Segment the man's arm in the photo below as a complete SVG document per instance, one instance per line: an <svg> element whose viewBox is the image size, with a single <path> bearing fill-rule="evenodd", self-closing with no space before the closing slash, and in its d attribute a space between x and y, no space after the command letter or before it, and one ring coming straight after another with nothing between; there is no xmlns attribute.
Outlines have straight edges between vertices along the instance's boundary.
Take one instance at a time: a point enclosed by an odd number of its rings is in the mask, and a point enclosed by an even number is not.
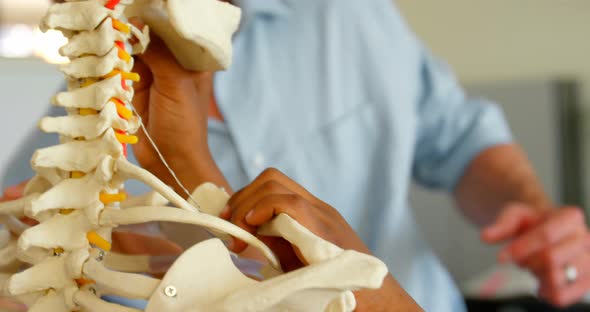
<svg viewBox="0 0 590 312"><path fill-rule="evenodd" d="M177 61L161 39L152 36L150 45L144 54L138 55L135 59L133 71L138 73L142 78L140 82L134 84L135 96L133 100L133 106L144 124L151 138L182 184L191 191L204 182L211 182L230 191L229 184L217 166L210 152L208 142L208 111L214 99L213 92L213 74L206 72L195 72L184 69ZM134 154L140 166L148 170L167 184L173 186L177 193L185 195L182 188L177 182L162 161L143 130L136 133L140 140L133 147ZM143 22L136 19L131 22L140 29L144 28Z"/></svg>
<svg viewBox="0 0 590 312"><path fill-rule="evenodd" d="M276 216L283 213L288 215L319 237L347 250L354 250L361 253L371 254L369 249L337 210L316 197L300 185L278 170L268 168L251 183L231 197L225 209L219 216L230 221L256 236L259 227L271 221ZM385 311L423 311L418 305L406 292L391 274L387 274L380 289L364 289L354 293L357 303L355 311L370 311L374 312ZM287 272L303 267L306 260L296 247L282 238L272 237L262 237L263 241L270 247L280 260L282 268ZM245 243L235 239L229 248L234 252L240 253L247 247Z"/></svg>
<svg viewBox="0 0 590 312"><path fill-rule="evenodd" d="M532 208L541 212L545 212L553 207L551 201L547 196L539 182L526 156L520 147L515 144L503 144L486 149L477 156L466 169L464 174L455 188L454 194L457 205L470 221L480 226L485 226L491 224L506 205L517 202L527 204Z"/></svg>
<svg viewBox="0 0 590 312"><path fill-rule="evenodd" d="M539 281L539 295L553 304L560 306L566 306L574 303L590 291L590 233L587 228L582 210L576 207L564 207L557 209L545 194L526 157L520 148L512 143L489 148L481 152L466 169L454 192L458 206L471 221L484 227L481 234L484 241L488 243L509 242L497 255L501 262L514 262L535 275ZM567 276L570 270L576 272L571 276Z"/></svg>
<svg viewBox="0 0 590 312"><path fill-rule="evenodd" d="M413 173L415 180L422 185L454 192L459 207L469 219L483 228L481 238L488 243L508 243L498 254L499 261L516 263L534 274L539 280L539 296L556 305L565 306L576 302L590 290L590 235L581 209L574 207L555 209L543 191L528 161L520 149L512 143L510 132L499 107L488 101L466 97L450 70L425 51L422 72L422 96L418 106L418 135L416 144Z"/></svg>

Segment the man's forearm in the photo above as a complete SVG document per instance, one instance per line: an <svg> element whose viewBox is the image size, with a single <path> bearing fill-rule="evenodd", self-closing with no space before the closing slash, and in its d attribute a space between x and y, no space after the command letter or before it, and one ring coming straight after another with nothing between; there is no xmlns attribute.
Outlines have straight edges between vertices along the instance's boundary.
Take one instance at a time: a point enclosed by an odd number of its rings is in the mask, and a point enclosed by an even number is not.
<svg viewBox="0 0 590 312"><path fill-rule="evenodd" d="M385 279L381 288L376 290L363 290L354 292L357 301L357 305L355 311L364 312L364 311L379 312L393 312L397 311L410 312L416 312L423 311L421 307L413 300L390 274L388 274Z"/></svg>
<svg viewBox="0 0 590 312"><path fill-rule="evenodd" d="M454 194L458 206L465 215L474 223L481 226L486 225L493 221L500 210L507 204L513 202L524 203L539 209L550 209L552 205L551 201L547 196L537 178L529 161L521 148L514 144L507 144L489 148L478 155L468 167L456 188Z"/></svg>

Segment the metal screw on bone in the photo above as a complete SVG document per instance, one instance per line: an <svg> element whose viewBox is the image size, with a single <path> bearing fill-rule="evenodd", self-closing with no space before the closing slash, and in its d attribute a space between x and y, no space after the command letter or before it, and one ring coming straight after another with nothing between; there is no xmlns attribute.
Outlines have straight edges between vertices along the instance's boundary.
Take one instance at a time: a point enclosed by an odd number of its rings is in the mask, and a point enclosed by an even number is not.
<svg viewBox="0 0 590 312"><path fill-rule="evenodd" d="M98 255L96 259L97 261L101 262L103 261L106 254L103 250L100 250Z"/></svg>
<svg viewBox="0 0 590 312"><path fill-rule="evenodd" d="M164 294L169 297L171 297L173 298L177 296L177 291L176 287L172 286L167 286L164 290Z"/></svg>
<svg viewBox="0 0 590 312"><path fill-rule="evenodd" d="M89 287L89 291L95 295L97 294L97 292L95 288L91 287L90 289Z"/></svg>

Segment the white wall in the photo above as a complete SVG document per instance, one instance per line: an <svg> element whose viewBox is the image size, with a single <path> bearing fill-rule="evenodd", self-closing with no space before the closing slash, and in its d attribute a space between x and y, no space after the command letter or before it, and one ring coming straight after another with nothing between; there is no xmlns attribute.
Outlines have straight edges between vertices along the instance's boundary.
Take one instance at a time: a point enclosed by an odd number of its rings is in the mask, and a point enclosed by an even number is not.
<svg viewBox="0 0 590 312"><path fill-rule="evenodd" d="M422 0L396 0L398 4L412 28L436 54L445 59L453 66L461 80L468 83L485 81L508 80L517 80L563 76L568 77L579 77L585 80L587 90L590 89L590 1L586 0ZM586 101L590 102L590 91L586 92Z"/></svg>

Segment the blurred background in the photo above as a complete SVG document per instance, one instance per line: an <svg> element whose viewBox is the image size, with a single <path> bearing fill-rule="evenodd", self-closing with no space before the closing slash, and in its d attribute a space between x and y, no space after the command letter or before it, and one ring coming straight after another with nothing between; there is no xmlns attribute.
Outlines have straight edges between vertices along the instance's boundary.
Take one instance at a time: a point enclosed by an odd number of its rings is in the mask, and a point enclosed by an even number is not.
<svg viewBox="0 0 590 312"><path fill-rule="evenodd" d="M590 148L590 0L525 0L521 1L505 0L443 0L397 0L397 4L416 33L436 54L451 64L469 94L493 99L503 107L516 138L525 148L546 189L559 203L581 205L589 212L590 194L590 164L586 166ZM484 299L518 298L534 292L537 283L526 273L511 267L499 267L495 265L497 248L484 247L480 244L477 228L463 221L448 197L414 187L412 194L412 203L427 237L468 297ZM487 304L472 300L470 308L474 311L548 311L553 309L525 298L521 300L504 300L500 303ZM570 309L589 311L588 307L575 307Z"/></svg>
<svg viewBox="0 0 590 312"><path fill-rule="evenodd" d="M590 165L585 165L590 146L590 0L420 0L397 0L397 4L418 36L440 57L452 66L470 94L490 98L500 103L505 111L518 141L525 147L548 192L560 203L586 206L590 201ZM57 32L42 33L35 27L50 3L46 0L0 0L0 87L2 112L0 116L0 177L11 154L30 133L30 129L45 112L49 98L61 85L62 79L54 64L66 61L57 54L57 48L65 43L65 39ZM477 229L462 221L448 197L415 187L412 193L412 203L426 235L468 297L478 299L499 299L534 293L535 282L525 273L510 267L496 267L495 262L495 249L480 247Z"/></svg>
<svg viewBox="0 0 590 312"><path fill-rule="evenodd" d="M522 1L502 0L487 1L455 0L438 1L432 0L413 1L409 0L398 0L398 4L415 32L439 56L451 64L459 78L472 95L491 97L498 100L507 112L518 139L529 148L532 158L549 157L546 168L536 168L554 175L554 181L544 181L547 189L563 200L563 190L561 177L567 165L560 162L563 157L562 144L577 139L584 147L578 149L580 159L587 148L590 120L587 113L590 106L590 0L526 0ZM588 202L590 184L572 186L578 193L569 199ZM590 173L582 167L569 178L579 179L574 183L581 183ZM576 118L561 120L566 109L576 110ZM579 132L570 131L568 123L580 123L575 127ZM573 132L568 134L578 137L560 136L565 130ZM568 106L565 110L557 104ZM537 136L530 132L540 131ZM524 106L519 109L512 106ZM528 127L536 131L527 131Z"/></svg>

